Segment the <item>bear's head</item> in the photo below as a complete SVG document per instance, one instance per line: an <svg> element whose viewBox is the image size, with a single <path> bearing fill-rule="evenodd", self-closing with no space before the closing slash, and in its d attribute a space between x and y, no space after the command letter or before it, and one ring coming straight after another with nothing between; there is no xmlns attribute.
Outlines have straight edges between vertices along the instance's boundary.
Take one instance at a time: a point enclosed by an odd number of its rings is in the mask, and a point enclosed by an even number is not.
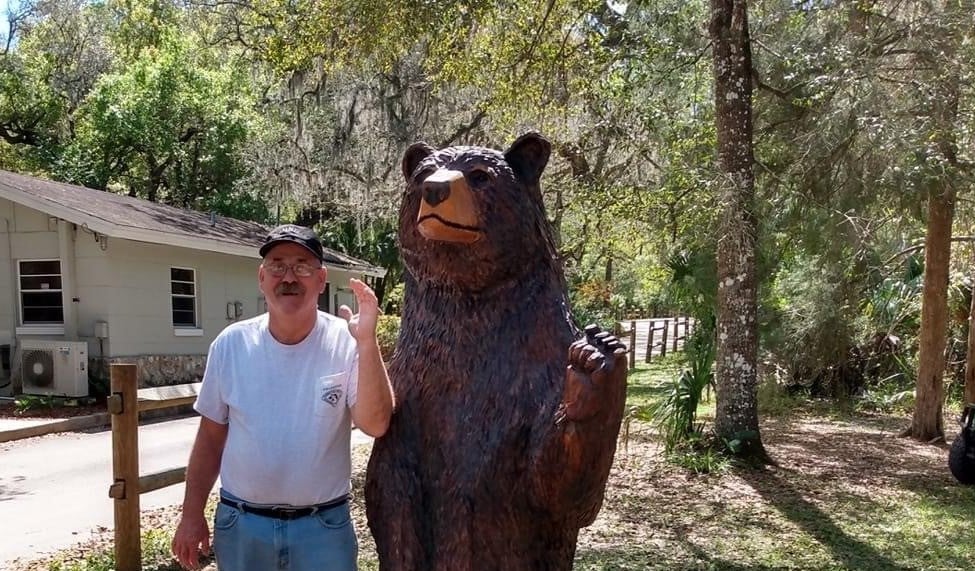
<svg viewBox="0 0 975 571"><path fill-rule="evenodd" d="M551 147L546 139L534 132L519 137L504 154L489 148L460 146L437 150L424 143L416 143L405 152L402 165L406 186L400 211L399 230L400 249L406 267L416 280L451 286L470 292L484 291L517 279L540 267L555 264L555 252L539 186L539 180L549 158Z"/></svg>

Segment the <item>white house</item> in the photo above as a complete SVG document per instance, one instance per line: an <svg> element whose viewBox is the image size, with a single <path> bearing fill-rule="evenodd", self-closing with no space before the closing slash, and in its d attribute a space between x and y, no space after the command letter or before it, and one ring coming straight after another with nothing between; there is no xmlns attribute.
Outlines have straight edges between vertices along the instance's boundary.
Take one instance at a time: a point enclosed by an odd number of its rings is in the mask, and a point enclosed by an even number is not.
<svg viewBox="0 0 975 571"><path fill-rule="evenodd" d="M92 367L96 376L107 377L109 362L138 363L141 387L194 381L200 379L209 343L228 323L257 315L266 309L257 285L258 249L268 229L260 224L168 206L126 196L0 171L0 393L70 394L76 392ZM343 304L353 306L354 299L347 287L350 276L371 281L384 276L385 270L326 248L328 284L319 306L329 312Z"/></svg>

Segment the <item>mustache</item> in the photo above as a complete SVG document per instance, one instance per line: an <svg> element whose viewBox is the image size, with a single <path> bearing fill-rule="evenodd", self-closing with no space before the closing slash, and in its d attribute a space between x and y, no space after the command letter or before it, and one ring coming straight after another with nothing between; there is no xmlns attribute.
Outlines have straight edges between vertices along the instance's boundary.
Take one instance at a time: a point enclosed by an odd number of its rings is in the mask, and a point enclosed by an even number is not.
<svg viewBox="0 0 975 571"><path fill-rule="evenodd" d="M299 283L289 283L285 282L278 285L275 289L275 293L279 295L298 294L302 294L304 290Z"/></svg>

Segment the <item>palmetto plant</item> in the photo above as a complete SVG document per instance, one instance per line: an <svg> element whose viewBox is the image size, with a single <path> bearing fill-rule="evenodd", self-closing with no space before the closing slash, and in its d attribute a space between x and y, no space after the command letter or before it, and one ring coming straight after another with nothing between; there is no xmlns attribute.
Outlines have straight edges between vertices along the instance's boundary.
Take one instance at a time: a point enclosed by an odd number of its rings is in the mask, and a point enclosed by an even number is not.
<svg viewBox="0 0 975 571"><path fill-rule="evenodd" d="M666 451L670 453L691 443L699 441L704 429L704 423L697 422L697 408L713 385L713 366L715 354L714 330L712 321L700 321L698 326L687 341L685 348L688 366L673 380L664 397L649 409L650 419L658 426L664 438Z"/></svg>

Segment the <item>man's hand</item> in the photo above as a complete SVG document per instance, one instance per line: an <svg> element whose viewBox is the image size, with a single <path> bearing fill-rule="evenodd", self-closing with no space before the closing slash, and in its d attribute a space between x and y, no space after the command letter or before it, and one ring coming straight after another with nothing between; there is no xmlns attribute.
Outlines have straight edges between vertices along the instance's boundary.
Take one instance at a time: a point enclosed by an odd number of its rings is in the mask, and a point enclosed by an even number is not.
<svg viewBox="0 0 975 571"><path fill-rule="evenodd" d="M342 305L339 309L339 316L348 321L349 332L359 343L372 342L376 339L376 330L379 312L378 299L372 289L363 282L353 278L349 282L358 303L359 313L354 315L348 306Z"/></svg>
<svg viewBox="0 0 975 571"><path fill-rule="evenodd" d="M178 562L186 569L199 569L200 565L199 556L201 552L206 555L210 555L210 531L204 515L187 518L185 514L181 518L173 538L171 549Z"/></svg>

